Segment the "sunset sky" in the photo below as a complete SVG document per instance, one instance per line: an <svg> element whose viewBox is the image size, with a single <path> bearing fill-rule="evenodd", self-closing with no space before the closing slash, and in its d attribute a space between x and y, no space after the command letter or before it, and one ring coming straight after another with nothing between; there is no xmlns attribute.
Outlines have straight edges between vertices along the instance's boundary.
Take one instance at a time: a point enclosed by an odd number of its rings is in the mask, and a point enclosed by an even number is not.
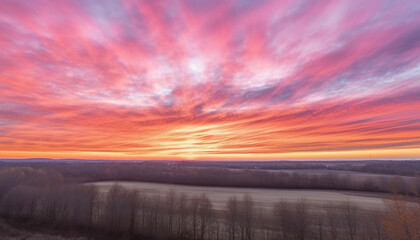
<svg viewBox="0 0 420 240"><path fill-rule="evenodd" d="M26 158L35 157L101 159L269 160L300 159L420 159L420 3L416 0L281 1L275 0L146 0L142 1L120 0L0 0L0 158Z"/></svg>

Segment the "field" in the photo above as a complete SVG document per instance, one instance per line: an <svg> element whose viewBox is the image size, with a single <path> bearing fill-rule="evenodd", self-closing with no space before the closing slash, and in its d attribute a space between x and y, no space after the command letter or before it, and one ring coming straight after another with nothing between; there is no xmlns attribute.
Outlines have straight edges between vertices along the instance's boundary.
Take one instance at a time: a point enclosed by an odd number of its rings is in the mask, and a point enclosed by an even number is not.
<svg viewBox="0 0 420 240"><path fill-rule="evenodd" d="M167 184L140 182L110 181L104 182L96 182L92 184L99 186L101 191L106 192L112 186L117 184L127 189L134 189L151 194L158 194L163 195L172 190L179 194L184 193L191 197L206 194L212 202L215 209L224 209L230 196L235 196L240 200L244 194L249 194L258 206L268 208L272 207L276 203L282 200L294 202L304 199L314 205L318 205L337 204L341 202L349 201L363 208L372 209L384 207L384 199L388 195L380 193L371 193L351 191L341 191L309 190L285 190L271 189L249 188L214 187L191 186L183 185Z"/></svg>

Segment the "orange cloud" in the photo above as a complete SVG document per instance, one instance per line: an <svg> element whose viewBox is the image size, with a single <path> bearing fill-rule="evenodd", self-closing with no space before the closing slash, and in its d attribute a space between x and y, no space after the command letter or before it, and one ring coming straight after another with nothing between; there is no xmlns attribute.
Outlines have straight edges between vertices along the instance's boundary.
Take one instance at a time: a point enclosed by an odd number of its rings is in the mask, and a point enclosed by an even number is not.
<svg viewBox="0 0 420 240"><path fill-rule="evenodd" d="M420 102L420 14L411 1L404 1L396 7L382 1L370 1L367 6L363 1L327 1L304 3L293 1L188 1L152 1L110 0L99 4L89 1L64 1L49 3L5 0L0 12L0 158L40 157L106 159L358 159L371 157L391 159L420 157L420 113L417 109Z"/></svg>

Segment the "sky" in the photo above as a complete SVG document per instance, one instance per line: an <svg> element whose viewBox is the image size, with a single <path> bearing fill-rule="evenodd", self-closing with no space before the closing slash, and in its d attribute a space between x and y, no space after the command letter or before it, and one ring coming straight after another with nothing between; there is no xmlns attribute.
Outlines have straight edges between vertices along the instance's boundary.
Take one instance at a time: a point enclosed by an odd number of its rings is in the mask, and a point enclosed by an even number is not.
<svg viewBox="0 0 420 240"><path fill-rule="evenodd" d="M270 0L68 0L0 0L0 158L20 158L35 157L101 159L245 160L322 159L420 159L420 5L417 0L324 0L320 1Z"/></svg>

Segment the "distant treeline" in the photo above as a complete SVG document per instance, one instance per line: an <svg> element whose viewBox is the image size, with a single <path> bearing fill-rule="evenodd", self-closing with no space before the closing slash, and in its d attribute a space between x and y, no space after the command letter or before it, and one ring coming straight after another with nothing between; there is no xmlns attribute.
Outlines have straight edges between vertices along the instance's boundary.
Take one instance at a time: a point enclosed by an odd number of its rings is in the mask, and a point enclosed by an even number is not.
<svg viewBox="0 0 420 240"><path fill-rule="evenodd" d="M14 167L0 170L0 215L7 219L24 222L41 227L52 226L61 231L67 229L72 229L86 233L98 239L174 239L208 240L212 239L223 240L342 240L374 240L418 240L420 236L420 203L412 202L408 204L400 199L400 195L394 195L393 200L386 200L386 208L383 212L361 209L350 202L335 204L327 203L323 206L314 206L304 200L293 202L281 201L267 209L259 207L248 194L239 199L231 197L223 210L215 210L211 202L206 195L191 197L171 191L163 196L150 194L133 190L127 190L117 185L104 192L91 185L66 183L66 179L56 170L26 167Z"/></svg>
<svg viewBox="0 0 420 240"><path fill-rule="evenodd" d="M343 164L332 165L328 166L328 170L338 170L355 171L369 173L385 174L407 176L420 176L420 161L416 161L414 160L410 161L365 161L359 162L353 163L355 162L347 162Z"/></svg>
<svg viewBox="0 0 420 240"><path fill-rule="evenodd" d="M363 161L238 161L219 161L213 162L209 161L205 162L200 161L200 162L189 161L185 162L178 162L177 164L181 166L202 167L216 167L236 169L250 169L273 170L309 169L330 170L336 170L353 171L369 173L385 174L407 176L420 176L420 161L412 160L365 160Z"/></svg>
<svg viewBox="0 0 420 240"><path fill-rule="evenodd" d="M314 169L323 170L334 170L355 171L360 172L382 174L406 176L420 176L420 160L363 160L359 161L131 161L129 162L146 166L161 166L190 167L213 168L238 169L280 170ZM61 160L43 159L22 159L14 160L0 159L0 167L7 167L11 165L24 165L28 166L37 165L50 166L58 163L85 164L102 164L109 165L118 162L110 160L77 160L65 159Z"/></svg>
<svg viewBox="0 0 420 240"><path fill-rule="evenodd" d="M359 179L351 174L351 172L347 175L341 173L337 174L333 170L324 174L310 174L295 172L291 173L285 172L276 172L256 171L253 169L245 169L238 171L234 171L224 168L217 168L193 167L170 163L130 162L114 162L77 162L67 163L59 162L37 163L0 163L0 169L14 167L31 167L35 169L41 168L45 171L53 171L60 174L66 182L75 182L80 183L84 182L105 181L139 181L204 186L244 187L290 189L319 189L340 190L363 191L407 194L408 195L416 195L420 188L420 176L411 178L396 176L393 177L387 176L380 177L374 176L363 179Z"/></svg>

